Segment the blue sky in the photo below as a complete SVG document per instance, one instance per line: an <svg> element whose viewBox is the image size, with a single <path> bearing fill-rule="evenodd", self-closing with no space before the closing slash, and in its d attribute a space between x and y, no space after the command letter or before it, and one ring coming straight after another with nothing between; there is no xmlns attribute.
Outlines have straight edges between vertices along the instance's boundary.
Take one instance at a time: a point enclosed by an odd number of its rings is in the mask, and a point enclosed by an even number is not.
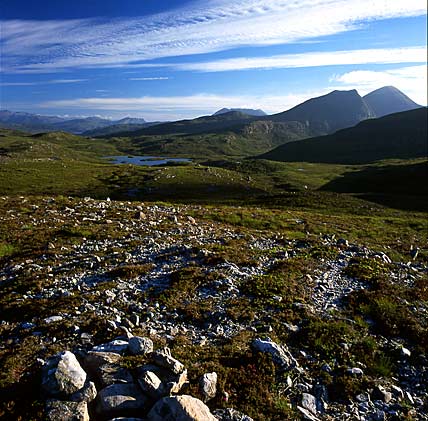
<svg viewBox="0 0 428 421"><path fill-rule="evenodd" d="M97 115L114 118L138 116L151 120L171 120L209 114L223 107L261 108L270 113L283 111L311 97L324 94L334 89L356 89L363 95L384 85L394 85L420 104L427 105L427 86L426 39L427 12L425 0L228 0L192 1L80 0L69 2L55 0L2 0L0 15L0 51L1 57L0 108L46 114L82 116Z"/></svg>

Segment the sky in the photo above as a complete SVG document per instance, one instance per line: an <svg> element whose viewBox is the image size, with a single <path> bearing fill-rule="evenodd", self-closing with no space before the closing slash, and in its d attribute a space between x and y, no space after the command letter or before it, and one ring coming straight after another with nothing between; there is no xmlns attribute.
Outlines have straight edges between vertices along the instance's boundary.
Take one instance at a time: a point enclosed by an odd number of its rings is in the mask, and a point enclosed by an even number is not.
<svg viewBox="0 0 428 421"><path fill-rule="evenodd" d="M427 105L427 0L167 0L76 0L70 1L46 0L0 0L0 108L48 115L85 116L97 115L108 118L143 117L148 121L173 120L211 114L221 108L260 108L269 114L284 111L310 98L325 94L335 89L345 90L357 89L361 96L382 86L393 85L421 105Z"/></svg>

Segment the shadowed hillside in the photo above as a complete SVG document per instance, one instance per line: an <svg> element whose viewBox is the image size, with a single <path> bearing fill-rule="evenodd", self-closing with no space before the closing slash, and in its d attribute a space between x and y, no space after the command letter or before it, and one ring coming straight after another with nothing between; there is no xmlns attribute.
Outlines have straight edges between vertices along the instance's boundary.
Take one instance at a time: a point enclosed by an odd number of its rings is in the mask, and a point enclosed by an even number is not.
<svg viewBox="0 0 428 421"><path fill-rule="evenodd" d="M352 128L341 130L331 135L307 139L297 142L288 143L258 157L258 158L289 162L296 162L300 161L329 163L350 164L367 163L387 159L402 159L422 157L427 157L427 110L422 108L415 110L394 114L377 119L365 121Z"/></svg>

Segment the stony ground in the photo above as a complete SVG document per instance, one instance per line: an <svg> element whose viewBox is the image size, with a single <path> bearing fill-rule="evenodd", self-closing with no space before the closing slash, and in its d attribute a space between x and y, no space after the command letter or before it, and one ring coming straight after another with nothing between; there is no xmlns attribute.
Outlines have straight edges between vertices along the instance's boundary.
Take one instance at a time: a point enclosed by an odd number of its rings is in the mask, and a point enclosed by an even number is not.
<svg viewBox="0 0 428 421"><path fill-rule="evenodd" d="M413 255L406 261L392 261L388 255L331 234L298 239L287 238L286 232L261 231L224 224L206 218L206 210L199 206L144 205L140 203L52 198L27 199L3 197L0 224L9 229L14 241L4 242L0 250L1 320L0 324L3 404L2 415L14 419L43 419L45 396L31 387L38 382L43 363L56 352L70 350L82 358L94 346L116 339L129 340L132 336L150 337L156 350L169 345L173 355L188 368L189 382L182 391L202 399L199 377L210 370L218 374L217 394L206 403L211 410L233 407L253 418L263 420L300 419L345 420L428 419L428 363L427 359L428 271L425 263ZM269 348L257 346L258 338L279 348L296 364L286 364ZM124 355L121 363L133 371L144 360ZM98 417L90 405L91 420Z"/></svg>

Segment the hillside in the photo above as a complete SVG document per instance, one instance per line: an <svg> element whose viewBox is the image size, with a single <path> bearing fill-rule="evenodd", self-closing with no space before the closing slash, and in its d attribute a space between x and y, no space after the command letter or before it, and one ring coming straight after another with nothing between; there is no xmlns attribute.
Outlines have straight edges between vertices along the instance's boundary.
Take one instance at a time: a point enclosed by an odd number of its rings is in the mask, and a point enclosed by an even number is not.
<svg viewBox="0 0 428 421"><path fill-rule="evenodd" d="M376 90L364 96L363 98L377 117L381 117L390 114L420 108L420 105L417 104L402 92L393 86L387 86Z"/></svg>
<svg viewBox="0 0 428 421"><path fill-rule="evenodd" d="M427 157L427 112L425 108L418 109L390 115L381 118L364 121L354 127L341 130L331 135L307 139L297 142L288 143L258 157L258 158L289 162L299 161L350 164L365 163L381 160L398 158L403 159L422 157Z"/></svg>
<svg viewBox="0 0 428 421"><path fill-rule="evenodd" d="M153 127L146 128L131 133L127 132L121 133L117 133L114 135L118 137L125 136L139 136L179 134L211 133L216 131L225 129L249 120L255 119L256 118L238 111L230 111L230 112L209 116L204 116L193 119L183 120L160 124Z"/></svg>

